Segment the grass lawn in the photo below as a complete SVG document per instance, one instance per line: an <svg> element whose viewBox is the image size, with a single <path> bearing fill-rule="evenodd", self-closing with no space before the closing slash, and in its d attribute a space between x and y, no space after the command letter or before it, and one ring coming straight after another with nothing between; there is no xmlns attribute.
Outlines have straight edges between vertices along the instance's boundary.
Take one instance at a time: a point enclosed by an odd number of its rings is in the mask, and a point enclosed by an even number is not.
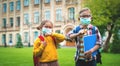
<svg viewBox="0 0 120 66"><path fill-rule="evenodd" d="M0 66L33 66L32 53L32 47L30 48L6 48L0 47ZM60 48L62 49L58 49L58 53L60 66L72 66L76 65L74 63L74 56L75 48ZM102 54L102 60L103 64L102 65L98 64L98 66L119 66L120 64L119 60L120 62L120 54L103 53Z"/></svg>

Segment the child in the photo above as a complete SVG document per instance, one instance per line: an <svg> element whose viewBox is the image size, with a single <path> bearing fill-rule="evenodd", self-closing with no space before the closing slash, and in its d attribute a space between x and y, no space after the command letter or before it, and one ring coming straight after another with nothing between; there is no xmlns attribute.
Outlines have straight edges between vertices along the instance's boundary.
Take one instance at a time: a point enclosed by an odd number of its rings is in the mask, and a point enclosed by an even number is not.
<svg viewBox="0 0 120 66"><path fill-rule="evenodd" d="M58 44L64 40L65 38L65 36L61 34L55 33L52 32L53 27L53 23L51 21L45 20L43 21L42 21L39 27L36 28L39 30L41 30L40 36L35 40L34 44L34 48L33 52L34 56L38 58L38 65L36 66L59 66L58 61L57 51L56 48L56 44Z"/></svg>
<svg viewBox="0 0 120 66"><path fill-rule="evenodd" d="M80 22L81 24L73 29L69 34L68 34L71 39L75 39L76 41L77 49L75 57L75 62L76 60L75 66L96 66L96 59L95 61L96 57L97 56L92 56L92 53L100 48L101 44L101 36L99 31L97 27L92 25L91 22L92 16L91 12L89 8L84 8L79 12L79 16ZM95 46L89 50L85 52L84 51L84 44L83 37L86 36L93 35L91 34L96 34L97 35L96 42ZM86 59L91 59L87 61ZM89 41L91 41L90 39Z"/></svg>

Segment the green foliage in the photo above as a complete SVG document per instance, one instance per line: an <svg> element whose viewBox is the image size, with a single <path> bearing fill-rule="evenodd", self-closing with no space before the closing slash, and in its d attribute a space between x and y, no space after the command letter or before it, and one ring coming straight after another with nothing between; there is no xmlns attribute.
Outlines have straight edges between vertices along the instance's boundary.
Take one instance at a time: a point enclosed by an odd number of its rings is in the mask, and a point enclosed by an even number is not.
<svg viewBox="0 0 120 66"><path fill-rule="evenodd" d="M120 53L119 49L120 51L120 29L118 29L120 28L116 29L117 33L116 31L113 37L114 38L112 43L111 46L110 51L113 53Z"/></svg>
<svg viewBox="0 0 120 66"><path fill-rule="evenodd" d="M113 30L110 31L114 31L115 28L119 28L114 26L119 25L120 27L120 21L118 21L120 18L120 8L119 4L120 6L120 1L118 0L84 0L85 7L89 7L91 10L93 18L93 20L92 24L93 24L99 27L101 33L104 33L106 30L108 23L114 25Z"/></svg>
<svg viewBox="0 0 120 66"><path fill-rule="evenodd" d="M61 47L61 45L59 44L57 44L55 45L57 49L60 49Z"/></svg>
<svg viewBox="0 0 120 66"><path fill-rule="evenodd" d="M107 6L105 1L97 0L88 0L90 1L86 0L85 5L86 6L90 8L92 13L93 19L92 25L93 24L94 24L98 26L102 25L106 25L109 21L110 23L110 19L107 17L105 16L110 16L110 14L109 10L106 9L106 5ZM101 4L102 4L102 5L101 6Z"/></svg>
<svg viewBox="0 0 120 66"><path fill-rule="evenodd" d="M21 39L21 35L19 34L17 38L18 40L15 47L18 48L23 48L22 40Z"/></svg>

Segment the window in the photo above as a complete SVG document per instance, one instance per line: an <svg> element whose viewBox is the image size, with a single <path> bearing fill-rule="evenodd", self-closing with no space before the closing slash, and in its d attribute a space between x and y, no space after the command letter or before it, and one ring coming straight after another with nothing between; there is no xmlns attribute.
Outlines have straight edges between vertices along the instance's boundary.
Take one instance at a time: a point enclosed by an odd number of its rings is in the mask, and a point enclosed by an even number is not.
<svg viewBox="0 0 120 66"><path fill-rule="evenodd" d="M62 0L56 0L56 2L60 2Z"/></svg>
<svg viewBox="0 0 120 66"><path fill-rule="evenodd" d="M12 12L14 9L14 2L10 2L10 11Z"/></svg>
<svg viewBox="0 0 120 66"><path fill-rule="evenodd" d="M24 0L24 6L28 6L29 4L29 0Z"/></svg>
<svg viewBox="0 0 120 66"><path fill-rule="evenodd" d="M60 30L57 30L54 32L59 33L60 33Z"/></svg>
<svg viewBox="0 0 120 66"><path fill-rule="evenodd" d="M50 3L50 0L45 0L45 3Z"/></svg>
<svg viewBox="0 0 120 66"><path fill-rule="evenodd" d="M45 18L46 20L50 20L50 11L46 11L45 14Z"/></svg>
<svg viewBox="0 0 120 66"><path fill-rule="evenodd" d="M16 20L16 26L20 26L20 17L17 17Z"/></svg>
<svg viewBox="0 0 120 66"><path fill-rule="evenodd" d="M57 9L56 12L56 21L62 21L62 13L61 9Z"/></svg>
<svg viewBox="0 0 120 66"><path fill-rule="evenodd" d="M16 3L17 7L16 5L16 10L20 10L21 6L20 0L18 0Z"/></svg>
<svg viewBox="0 0 120 66"><path fill-rule="evenodd" d="M3 28L6 28L6 18L3 18Z"/></svg>
<svg viewBox="0 0 120 66"><path fill-rule="evenodd" d="M34 4L40 4L40 0L34 0Z"/></svg>
<svg viewBox="0 0 120 66"><path fill-rule="evenodd" d="M5 44L6 40L6 35L4 33L2 36L2 44Z"/></svg>
<svg viewBox="0 0 120 66"><path fill-rule="evenodd" d="M39 12L35 12L34 15L34 23L39 23Z"/></svg>
<svg viewBox="0 0 120 66"><path fill-rule="evenodd" d="M75 12L73 7L71 8L69 8L69 13L68 11L69 15L69 19L71 20L75 20L74 19Z"/></svg>
<svg viewBox="0 0 120 66"><path fill-rule="evenodd" d="M12 34L9 34L9 43L12 43Z"/></svg>
<svg viewBox="0 0 120 66"><path fill-rule="evenodd" d="M6 14L7 8L7 4L5 2L3 5L3 12L5 12Z"/></svg>
<svg viewBox="0 0 120 66"><path fill-rule="evenodd" d="M13 27L13 18L10 18L10 27Z"/></svg>
<svg viewBox="0 0 120 66"><path fill-rule="evenodd" d="M28 32L24 32L24 42L28 42L29 41L29 37Z"/></svg>
<svg viewBox="0 0 120 66"><path fill-rule="evenodd" d="M34 41L38 36L38 32L36 30L34 33Z"/></svg>
<svg viewBox="0 0 120 66"><path fill-rule="evenodd" d="M28 14L24 14L24 24L28 24L29 22L29 15Z"/></svg>

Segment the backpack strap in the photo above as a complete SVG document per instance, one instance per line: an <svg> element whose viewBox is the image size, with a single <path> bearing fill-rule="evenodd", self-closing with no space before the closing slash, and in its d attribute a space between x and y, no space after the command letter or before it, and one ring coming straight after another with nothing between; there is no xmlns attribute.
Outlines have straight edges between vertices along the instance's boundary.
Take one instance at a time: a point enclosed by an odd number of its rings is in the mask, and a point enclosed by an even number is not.
<svg viewBox="0 0 120 66"><path fill-rule="evenodd" d="M41 34L39 37L41 41L44 41L44 38Z"/></svg>
<svg viewBox="0 0 120 66"><path fill-rule="evenodd" d="M38 57L33 56L33 58L34 66L38 66L39 62Z"/></svg>
<svg viewBox="0 0 120 66"><path fill-rule="evenodd" d="M79 27L81 26L77 26L75 30L75 33L78 33L81 28Z"/></svg>
<svg viewBox="0 0 120 66"><path fill-rule="evenodd" d="M96 26L92 26L92 34L96 34L95 27Z"/></svg>

